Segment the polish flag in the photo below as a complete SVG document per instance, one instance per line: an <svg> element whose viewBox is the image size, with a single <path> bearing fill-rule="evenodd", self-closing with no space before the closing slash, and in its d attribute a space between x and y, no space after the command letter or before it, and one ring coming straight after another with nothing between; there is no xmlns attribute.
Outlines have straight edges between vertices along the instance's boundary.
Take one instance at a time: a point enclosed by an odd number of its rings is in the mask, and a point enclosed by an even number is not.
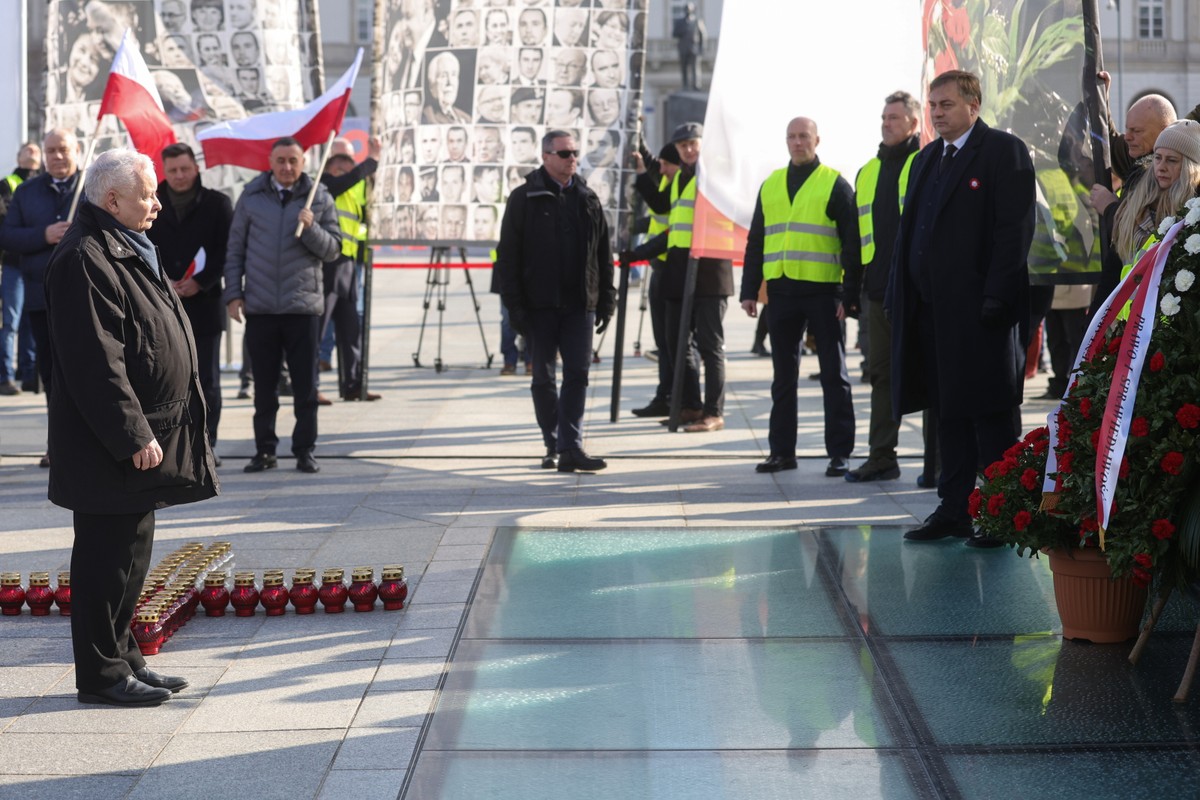
<svg viewBox="0 0 1200 800"><path fill-rule="evenodd" d="M139 50L137 41L127 28L113 60L98 114L98 120L107 114L114 114L126 128L135 149L151 158L160 179L164 176L161 152L166 146L177 141L153 79Z"/></svg>
<svg viewBox="0 0 1200 800"><path fill-rule="evenodd" d="M305 149L325 143L331 134L340 130L363 55L361 47L353 63L345 74L323 94L302 108L292 110L260 114L245 119L222 123L212 126L198 134L197 138L203 149L206 168L226 164L262 171L268 170L271 145L280 138L293 136Z"/></svg>

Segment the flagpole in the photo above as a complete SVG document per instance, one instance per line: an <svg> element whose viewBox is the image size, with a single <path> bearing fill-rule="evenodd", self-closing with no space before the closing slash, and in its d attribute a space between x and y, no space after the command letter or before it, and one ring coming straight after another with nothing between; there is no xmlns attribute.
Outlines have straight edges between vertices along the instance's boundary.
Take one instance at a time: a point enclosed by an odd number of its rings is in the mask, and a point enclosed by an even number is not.
<svg viewBox="0 0 1200 800"><path fill-rule="evenodd" d="M333 141L337 135L337 130L331 130L329 137L325 146L320 164L306 201L305 209L310 209L315 197L319 184L320 177L323 173L329 157ZM295 232L294 238L299 238L303 229L302 223L298 222Z"/></svg>
<svg viewBox="0 0 1200 800"><path fill-rule="evenodd" d="M84 177L85 173L95 149L101 124L102 116L97 118L93 135L90 140L86 154L79 171L79 177L76 183L70 208L66 220L68 223L72 221L77 208L78 202L81 195Z"/></svg>

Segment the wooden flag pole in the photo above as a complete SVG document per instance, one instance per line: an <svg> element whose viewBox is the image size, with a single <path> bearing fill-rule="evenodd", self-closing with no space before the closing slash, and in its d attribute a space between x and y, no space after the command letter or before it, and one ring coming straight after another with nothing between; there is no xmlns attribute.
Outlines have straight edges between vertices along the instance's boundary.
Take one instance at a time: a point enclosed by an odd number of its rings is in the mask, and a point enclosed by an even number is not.
<svg viewBox="0 0 1200 800"><path fill-rule="evenodd" d="M102 117L98 117L93 135L90 140L88 148L78 171L79 175L66 221L71 223L75 214L82 191L84 177L88 166L89 165L97 143Z"/></svg>
<svg viewBox="0 0 1200 800"><path fill-rule="evenodd" d="M332 130L330 134L323 152L322 158L314 180L306 201L305 209L310 209L314 200L319 185L320 177L323 173L330 155L332 143L337 135L337 130ZM294 238L300 238L303 228L302 223L298 222L295 232Z"/></svg>

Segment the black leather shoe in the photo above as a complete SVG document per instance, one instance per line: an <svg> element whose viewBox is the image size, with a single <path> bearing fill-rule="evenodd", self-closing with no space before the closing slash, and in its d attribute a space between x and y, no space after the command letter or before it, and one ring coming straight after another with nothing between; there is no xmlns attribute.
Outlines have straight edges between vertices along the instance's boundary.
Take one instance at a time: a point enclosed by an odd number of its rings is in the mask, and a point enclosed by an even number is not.
<svg viewBox="0 0 1200 800"><path fill-rule="evenodd" d="M319 472L320 467L312 453L308 452L297 455L296 469L302 472L312 474Z"/></svg>
<svg viewBox="0 0 1200 800"><path fill-rule="evenodd" d="M541 469L555 469L558 465L559 457L554 448L547 448L546 453L541 463Z"/></svg>
<svg viewBox="0 0 1200 800"><path fill-rule="evenodd" d="M832 457L825 471L826 477L840 477L846 475L849 470L849 459L844 457Z"/></svg>
<svg viewBox="0 0 1200 800"><path fill-rule="evenodd" d="M1004 546L1004 542L994 537L978 532L974 532L971 536L966 539L965 544L967 547L986 549L996 548Z"/></svg>
<svg viewBox="0 0 1200 800"><path fill-rule="evenodd" d="M656 397L646 406L642 408L632 410L633 415L640 417L664 417L669 415L670 409L669 403L665 400Z"/></svg>
<svg viewBox="0 0 1200 800"><path fill-rule="evenodd" d="M594 472L606 468L607 464L603 459L589 456L582 450L576 449L562 452L558 456L557 471L562 472L573 472L577 471L588 472Z"/></svg>
<svg viewBox="0 0 1200 800"><path fill-rule="evenodd" d="M901 471L897 464L889 467L874 465L868 463L857 469L850 470L843 475L847 482L862 482L894 480L900 477Z"/></svg>
<svg viewBox="0 0 1200 800"><path fill-rule="evenodd" d="M277 467L277 458L274 454L260 453L255 455L242 470L247 473L256 473Z"/></svg>
<svg viewBox="0 0 1200 800"><path fill-rule="evenodd" d="M967 538L972 536L974 532L972 526L969 521L953 521L939 515L935 512L928 517L922 525L905 533L904 538L910 541L933 541L948 537Z"/></svg>
<svg viewBox="0 0 1200 800"><path fill-rule="evenodd" d="M162 675L153 671L147 666L134 672L134 677L150 687L166 689L173 693L178 692L189 685L188 681L182 677Z"/></svg>
<svg viewBox="0 0 1200 800"><path fill-rule="evenodd" d="M772 455L762 462L756 465L755 471L759 473L772 473L787 470L793 470L797 468L797 460L793 457L789 457Z"/></svg>
<svg viewBox="0 0 1200 800"><path fill-rule="evenodd" d="M169 689L149 686L131 675L113 686L97 692L78 692L77 698L80 703L130 707L146 707L159 705L171 697L172 693Z"/></svg>

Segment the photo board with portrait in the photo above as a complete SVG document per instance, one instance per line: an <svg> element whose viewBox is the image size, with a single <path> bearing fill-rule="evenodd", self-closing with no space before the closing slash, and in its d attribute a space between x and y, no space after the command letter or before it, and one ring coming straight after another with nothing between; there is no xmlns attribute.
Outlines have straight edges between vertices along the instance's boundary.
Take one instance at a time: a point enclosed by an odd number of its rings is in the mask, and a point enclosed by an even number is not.
<svg viewBox="0 0 1200 800"><path fill-rule="evenodd" d="M541 162L543 133L557 128L572 133L579 147L579 173L600 198L614 232L629 227L631 173L629 154L636 148L645 52L646 0L377 0L371 132L383 142L383 154L373 193L373 238L379 242L459 246L496 243L506 198Z"/></svg>
<svg viewBox="0 0 1200 800"><path fill-rule="evenodd" d="M127 28L132 30L179 141L192 145L203 168L203 154L196 142L196 134L216 122L240 119L259 113L299 108L323 92L323 80L319 24L314 0L51 0L48 14L46 128L63 127L74 130L84 146L97 130L96 118L114 55ZM254 174L224 165L204 172L205 185L233 193ZM127 144L128 139L115 118L108 115L101 125L95 153Z"/></svg>

